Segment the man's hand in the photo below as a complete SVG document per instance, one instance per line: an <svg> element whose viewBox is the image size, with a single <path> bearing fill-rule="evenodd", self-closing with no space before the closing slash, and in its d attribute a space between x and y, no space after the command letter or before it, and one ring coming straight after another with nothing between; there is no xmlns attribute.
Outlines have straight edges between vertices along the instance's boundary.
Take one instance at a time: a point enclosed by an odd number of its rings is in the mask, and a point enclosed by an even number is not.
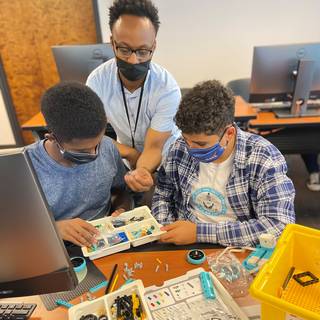
<svg viewBox="0 0 320 320"><path fill-rule="evenodd" d="M130 148L130 151L126 157L126 158L130 165L131 169L135 169L136 167L137 160L138 160L141 154L140 152L133 148Z"/></svg>
<svg viewBox="0 0 320 320"><path fill-rule="evenodd" d="M162 231L166 231L168 232L162 235L161 234L160 240L161 242L168 243L173 243L177 245L183 245L195 243L197 239L197 228L195 223L188 221L177 221L169 225L167 225L161 228Z"/></svg>
<svg viewBox="0 0 320 320"><path fill-rule="evenodd" d="M136 164L141 154L139 151L134 148L128 146L120 143L115 140L113 140L113 142L117 148L119 152L121 157L125 159L129 162L131 168L134 169L136 168Z"/></svg>
<svg viewBox="0 0 320 320"><path fill-rule="evenodd" d="M146 169L142 167L141 167L127 173L124 178L129 188L134 191L139 192L144 192L150 190L154 183L153 180L151 173Z"/></svg>
<svg viewBox="0 0 320 320"><path fill-rule="evenodd" d="M77 218L72 219L64 220L56 222L58 229L60 235L63 240L69 241L77 245L82 246L90 246L96 242L95 237L99 232L94 226L84 220Z"/></svg>

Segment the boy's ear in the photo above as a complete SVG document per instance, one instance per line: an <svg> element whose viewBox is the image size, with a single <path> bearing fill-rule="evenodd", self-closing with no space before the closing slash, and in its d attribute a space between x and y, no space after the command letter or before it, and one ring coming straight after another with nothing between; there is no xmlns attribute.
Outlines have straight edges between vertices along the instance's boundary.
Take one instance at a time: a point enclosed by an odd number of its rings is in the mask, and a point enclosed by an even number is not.
<svg viewBox="0 0 320 320"><path fill-rule="evenodd" d="M227 129L227 134L228 136L232 136L232 135L236 134L236 130L234 126L231 126L231 127Z"/></svg>

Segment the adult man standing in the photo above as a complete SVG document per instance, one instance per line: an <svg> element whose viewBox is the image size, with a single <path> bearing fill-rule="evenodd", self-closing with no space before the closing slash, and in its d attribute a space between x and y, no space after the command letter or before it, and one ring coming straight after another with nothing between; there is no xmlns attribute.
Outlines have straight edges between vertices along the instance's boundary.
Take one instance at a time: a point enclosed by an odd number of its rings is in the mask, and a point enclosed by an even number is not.
<svg viewBox="0 0 320 320"><path fill-rule="evenodd" d="M108 61L92 72L88 78L87 83L100 97L104 104L108 120L117 134L117 140L116 144L122 158L126 159L132 171L125 178L127 184L132 190L141 192L149 190L153 184L152 174L161 163L162 155L166 153L169 146L179 135L179 130L175 125L173 119L176 113L181 97L180 90L175 80L165 69L151 61L156 45L156 37L159 26L158 9L148 0L116 0L109 9L109 24L111 31L110 41L115 53L115 58Z"/></svg>

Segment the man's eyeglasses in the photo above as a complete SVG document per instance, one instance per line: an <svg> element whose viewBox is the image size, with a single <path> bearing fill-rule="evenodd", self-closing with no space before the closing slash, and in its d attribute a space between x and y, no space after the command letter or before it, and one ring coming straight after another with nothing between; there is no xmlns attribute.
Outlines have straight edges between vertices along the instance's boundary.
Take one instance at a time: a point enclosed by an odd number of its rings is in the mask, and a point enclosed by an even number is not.
<svg viewBox="0 0 320 320"><path fill-rule="evenodd" d="M138 59L139 58L144 59L150 57L153 51L154 50L148 49L143 49L145 48L137 49L133 49L129 47L117 45L115 41L114 40L115 47L118 55L128 58L133 54L131 53L135 53Z"/></svg>

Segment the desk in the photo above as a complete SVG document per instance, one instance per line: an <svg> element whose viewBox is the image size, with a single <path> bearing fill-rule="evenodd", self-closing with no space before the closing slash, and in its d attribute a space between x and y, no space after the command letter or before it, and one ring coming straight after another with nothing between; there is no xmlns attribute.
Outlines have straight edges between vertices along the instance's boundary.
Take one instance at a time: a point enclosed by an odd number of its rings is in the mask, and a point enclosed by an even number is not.
<svg viewBox="0 0 320 320"><path fill-rule="evenodd" d="M269 131L275 131L263 136L276 146L281 152L286 154L295 153L320 153L320 117L311 117L289 118L278 118L271 112L258 112L256 119L250 120L248 123L248 128L257 130L262 134L262 130Z"/></svg>
<svg viewBox="0 0 320 320"><path fill-rule="evenodd" d="M255 119L257 115L256 111L253 107L243 100L243 98L239 96L237 96L235 100L236 100L235 105L235 120L241 122L246 122L251 119ZM46 132L46 123L41 113L40 112L34 116L22 125L22 129L25 130L31 130L35 137L37 138L42 137L44 132Z"/></svg>
<svg viewBox="0 0 320 320"><path fill-rule="evenodd" d="M244 122L246 122L250 120L251 119L255 119L257 116L257 110L254 108L241 97L240 96L236 96L235 99L235 121Z"/></svg>
<svg viewBox="0 0 320 320"><path fill-rule="evenodd" d="M122 276L124 263L127 262L131 266L136 262L143 262L143 269L139 270L135 270L134 278L138 279L139 277L143 282L145 287L153 285L161 285L163 281L183 275L188 271L197 267L186 262L185 258L187 250L172 250L168 251L151 251L127 252L115 254L110 256L98 259L94 261L95 265L101 270L108 280L115 263L118 263L118 268L119 278L115 289L119 288L125 281ZM62 307L59 307L52 311L47 311L44 306L39 296L32 296L28 297L24 297L6 299L1 302L37 303L37 307L33 313L30 319L35 320L43 319L44 320L67 320L68 318L66 309ZM240 298L240 302L236 299L241 306L250 304L251 299ZM162 263L157 274L155 271L156 265L160 264L156 261L157 257ZM104 289L101 289L94 294L95 298L104 294ZM220 249L202 249L208 254ZM76 298L71 302L75 304L80 302L80 298ZM248 254L237 254L240 259L242 259ZM169 266L168 272L165 271L165 266L166 262ZM208 270L207 262L201 266Z"/></svg>
<svg viewBox="0 0 320 320"><path fill-rule="evenodd" d="M287 127L306 127L315 125L320 126L320 117L309 117L287 118L277 118L273 112L257 112L254 120L249 120L249 126L253 128L265 129L269 129L282 127L286 126Z"/></svg>
<svg viewBox="0 0 320 320"><path fill-rule="evenodd" d="M283 154L298 153L320 153L320 117L313 117L291 118L282 119L276 118L272 112L260 112L245 101L239 96L235 96L235 121L247 124L241 127L258 130L258 132L276 129L282 129L276 132L266 135L264 137L274 144ZM41 113L38 113L28 121L22 125L22 130L31 130L36 138L42 137L44 132L46 132L46 123Z"/></svg>

